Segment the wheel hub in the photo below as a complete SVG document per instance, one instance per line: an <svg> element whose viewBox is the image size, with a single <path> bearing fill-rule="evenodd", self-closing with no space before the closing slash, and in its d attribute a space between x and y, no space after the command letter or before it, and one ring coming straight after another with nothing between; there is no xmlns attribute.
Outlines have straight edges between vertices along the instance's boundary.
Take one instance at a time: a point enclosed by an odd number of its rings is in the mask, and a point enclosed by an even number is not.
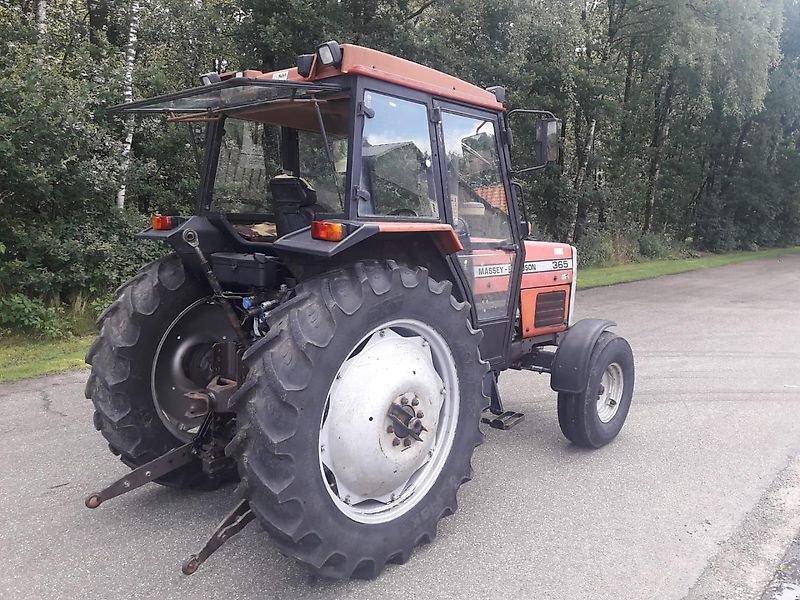
<svg viewBox="0 0 800 600"><path fill-rule="evenodd" d="M419 327L381 327L368 334L343 363L335 377L328 396L328 404L321 424L319 453L321 467L332 497L342 511L358 521L371 522L386 520L390 513L406 509L414 503L410 500L418 491L431 485L444 461L439 451L449 451L457 415L457 381L449 350L440 335L422 323L418 323Z"/></svg>
<svg viewBox="0 0 800 600"><path fill-rule="evenodd" d="M621 366L617 363L611 363L604 372L598 389L597 408L597 413L601 422L606 423L610 422L618 412L620 399L621 399L624 386L624 380Z"/></svg>
<svg viewBox="0 0 800 600"><path fill-rule="evenodd" d="M163 423L174 436L183 441L190 441L202 421L202 417L186 416L191 403L185 394L206 387L213 375L211 355L214 343L235 339L235 335L221 307L207 299L201 299L188 307L178 316L167 329L155 353L151 375L151 389L157 412Z"/></svg>
<svg viewBox="0 0 800 600"><path fill-rule="evenodd" d="M400 440L407 441L406 446L410 446L413 439L422 442L420 435L423 431L427 431L422 421L424 415L423 411L415 409L419 404L419 398L413 393L405 393L393 401L390 406L387 415L392 423L387 429L387 433L395 433L397 444L393 440L393 445L398 445Z"/></svg>

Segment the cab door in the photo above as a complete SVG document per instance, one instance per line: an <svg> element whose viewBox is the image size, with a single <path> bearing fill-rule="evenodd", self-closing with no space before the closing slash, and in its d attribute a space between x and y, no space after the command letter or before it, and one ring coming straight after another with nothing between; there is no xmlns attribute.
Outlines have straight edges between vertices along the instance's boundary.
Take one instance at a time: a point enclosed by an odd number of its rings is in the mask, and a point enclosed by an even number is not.
<svg viewBox="0 0 800 600"><path fill-rule="evenodd" d="M472 295L471 301L477 322L484 332L481 354L495 365L502 363L513 326L511 316L515 313L520 264L518 232L512 225L515 221L515 208L505 173L507 168L506 155L500 142L500 122L496 113L471 109L439 101L437 105L439 116L438 131L446 212L464 247L457 257L458 267Z"/></svg>

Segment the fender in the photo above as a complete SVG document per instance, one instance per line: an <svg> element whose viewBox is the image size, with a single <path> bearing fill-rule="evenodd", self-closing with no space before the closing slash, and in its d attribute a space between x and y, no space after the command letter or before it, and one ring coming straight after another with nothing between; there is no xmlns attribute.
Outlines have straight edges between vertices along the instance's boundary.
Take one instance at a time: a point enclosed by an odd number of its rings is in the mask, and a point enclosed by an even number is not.
<svg viewBox="0 0 800 600"><path fill-rule="evenodd" d="M555 392L574 393L580 393L585 390L589 372L591 355L597 341L602 333L609 328L616 325L614 321L599 319L583 319L574 324L560 339L552 364L550 386Z"/></svg>
<svg viewBox="0 0 800 600"><path fill-rule="evenodd" d="M275 241L274 247L276 251L330 258L374 236L392 236L400 234L419 234L428 235L433 239L441 253L446 256L462 249L462 245L451 224L433 222L429 223L388 221L374 222L334 220L346 225L350 232L341 240L337 242L313 239L309 226L287 234Z"/></svg>

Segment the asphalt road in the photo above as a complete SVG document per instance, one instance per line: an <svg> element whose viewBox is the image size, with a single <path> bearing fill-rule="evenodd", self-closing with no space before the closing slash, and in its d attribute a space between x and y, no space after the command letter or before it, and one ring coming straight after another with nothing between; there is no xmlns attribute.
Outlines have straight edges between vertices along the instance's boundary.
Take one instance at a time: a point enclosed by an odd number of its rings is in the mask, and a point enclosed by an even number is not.
<svg viewBox="0 0 800 600"><path fill-rule="evenodd" d="M83 507L83 496L120 475L124 469L92 428L89 402L83 399L84 371L0 386L0 598L181 598L292 599L457 598L614 599L777 598L789 588L774 583L780 561L792 562L791 543L800 526L800 258L796 255L578 293L578 316L602 316L616 320L635 350L638 381L628 422L616 442L592 453L571 447L559 433L554 396L545 377L530 373L508 373L500 381L507 408L526 412L526 420L510 432L490 431L475 457L475 478L460 491L458 513L442 521L435 543L418 549L407 565L390 567L377 581L337 583L318 580L277 552L257 525L251 525L190 577L180 575L181 560L201 547L209 532L234 503L231 488L205 494L178 492L153 485L113 500L93 512Z"/></svg>

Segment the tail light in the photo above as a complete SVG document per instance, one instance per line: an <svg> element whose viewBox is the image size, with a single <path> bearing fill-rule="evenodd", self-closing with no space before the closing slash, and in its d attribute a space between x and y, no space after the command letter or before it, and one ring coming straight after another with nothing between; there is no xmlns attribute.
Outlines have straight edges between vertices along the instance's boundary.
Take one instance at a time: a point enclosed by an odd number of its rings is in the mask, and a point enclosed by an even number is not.
<svg viewBox="0 0 800 600"><path fill-rule="evenodd" d="M311 225L311 236L315 239L327 241L340 241L346 237L347 233L346 225L342 223L321 221L313 221Z"/></svg>
<svg viewBox="0 0 800 600"><path fill-rule="evenodd" d="M168 216L158 214L151 216L151 228L159 231L172 229L177 226L178 222L176 217L172 216Z"/></svg>

